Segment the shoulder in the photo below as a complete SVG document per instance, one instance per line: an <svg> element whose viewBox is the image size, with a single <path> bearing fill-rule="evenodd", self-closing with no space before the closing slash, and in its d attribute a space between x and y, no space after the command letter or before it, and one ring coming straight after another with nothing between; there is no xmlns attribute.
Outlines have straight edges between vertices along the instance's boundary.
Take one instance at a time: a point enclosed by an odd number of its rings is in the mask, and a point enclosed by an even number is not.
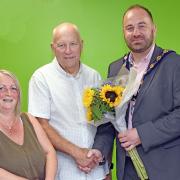
<svg viewBox="0 0 180 180"><path fill-rule="evenodd" d="M30 79L31 82L45 82L49 80L47 79L51 79L51 75L52 77L56 71L56 70L55 66L53 62L52 62L48 64L46 64L44 65L35 70Z"/></svg>
<svg viewBox="0 0 180 180"><path fill-rule="evenodd" d="M25 117L27 118L25 119L29 119L28 120L34 129L40 128L40 124L38 120L32 115L29 113L25 112L21 114Z"/></svg>
<svg viewBox="0 0 180 180"><path fill-rule="evenodd" d="M82 64L82 70L87 73L89 74L100 75L98 71L91 67L87 65L82 63L81 66Z"/></svg>
<svg viewBox="0 0 180 180"><path fill-rule="evenodd" d="M53 69L53 62L52 62L48 64L46 64L44 65L35 70L32 76L39 76L44 74L48 74L46 73L50 71Z"/></svg>
<svg viewBox="0 0 180 180"><path fill-rule="evenodd" d="M171 68L180 68L180 55L178 54L174 51L172 52L171 52L166 55L165 56L163 60L164 65L169 66Z"/></svg>
<svg viewBox="0 0 180 180"><path fill-rule="evenodd" d="M22 112L21 114L21 118L28 120L30 120L28 121L32 124L34 124L34 121L36 124L37 120L37 119L29 113L25 112Z"/></svg>
<svg viewBox="0 0 180 180"><path fill-rule="evenodd" d="M111 77L116 76L120 69L123 63L123 57L121 58L116 60L109 64L108 71L108 77Z"/></svg>
<svg viewBox="0 0 180 180"><path fill-rule="evenodd" d="M163 61L164 63L165 64L170 64L168 63L173 64L179 64L180 62L180 55L175 52L174 50L168 49L169 52L165 53L165 57L164 55L162 63ZM153 55L156 57L160 55L160 57L163 52L165 50L163 49L160 47L159 48L156 44Z"/></svg>
<svg viewBox="0 0 180 180"><path fill-rule="evenodd" d="M114 66L122 64L123 57L120 58L110 63L109 66Z"/></svg>
<svg viewBox="0 0 180 180"><path fill-rule="evenodd" d="M118 68L122 66L123 62L123 58L119 58L121 59L118 59L114 61L109 64L109 68L115 68L115 70L118 66Z"/></svg>
<svg viewBox="0 0 180 180"><path fill-rule="evenodd" d="M180 74L180 55L175 52L176 51L170 50L169 51L164 53L164 49L161 48L156 46L154 51L154 55L153 60L157 59L156 60L156 66L154 66L157 71L158 76L156 76L162 79L160 80L164 80L172 82L172 77L179 76ZM158 59L159 56L160 61L157 61Z"/></svg>
<svg viewBox="0 0 180 180"><path fill-rule="evenodd" d="M180 55L175 52L171 52L173 53L169 53L167 56L167 57L164 58L171 59L171 61L173 61L175 63L179 64L180 62Z"/></svg>

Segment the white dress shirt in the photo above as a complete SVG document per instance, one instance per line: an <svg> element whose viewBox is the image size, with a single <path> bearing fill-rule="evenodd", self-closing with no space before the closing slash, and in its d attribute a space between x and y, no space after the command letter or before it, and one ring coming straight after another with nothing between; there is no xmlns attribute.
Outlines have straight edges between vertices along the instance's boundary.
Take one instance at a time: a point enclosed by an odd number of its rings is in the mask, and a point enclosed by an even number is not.
<svg viewBox="0 0 180 180"><path fill-rule="evenodd" d="M93 69L81 63L80 69L78 73L75 77L67 73L61 68L56 59L55 59L49 64L45 65L37 70L35 72L32 76L29 86L29 103L28 112L35 116L48 119L50 124L64 137L68 140L80 147L87 148L91 148L94 141L94 137L96 133L96 127L89 124L87 122L85 110L82 103L82 97L83 89L96 83L100 80L100 75ZM99 166L93 170L88 175L78 169L76 164L73 158L68 155L61 152L57 150L58 161L58 165L57 180L102 180L108 172L107 164L104 166Z"/></svg>

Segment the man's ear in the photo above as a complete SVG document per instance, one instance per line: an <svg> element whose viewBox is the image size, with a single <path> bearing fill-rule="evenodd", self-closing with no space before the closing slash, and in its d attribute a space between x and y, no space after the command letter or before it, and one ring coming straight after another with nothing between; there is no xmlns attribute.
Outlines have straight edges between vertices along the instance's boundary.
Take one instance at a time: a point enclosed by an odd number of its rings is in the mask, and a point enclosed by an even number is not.
<svg viewBox="0 0 180 180"><path fill-rule="evenodd" d="M153 29L154 37L156 37L157 29L156 25L154 23Z"/></svg>
<svg viewBox="0 0 180 180"><path fill-rule="evenodd" d="M52 41L50 45L52 50L54 49L54 45Z"/></svg>
<svg viewBox="0 0 180 180"><path fill-rule="evenodd" d="M81 41L81 52L83 49L84 45L84 41L82 39Z"/></svg>

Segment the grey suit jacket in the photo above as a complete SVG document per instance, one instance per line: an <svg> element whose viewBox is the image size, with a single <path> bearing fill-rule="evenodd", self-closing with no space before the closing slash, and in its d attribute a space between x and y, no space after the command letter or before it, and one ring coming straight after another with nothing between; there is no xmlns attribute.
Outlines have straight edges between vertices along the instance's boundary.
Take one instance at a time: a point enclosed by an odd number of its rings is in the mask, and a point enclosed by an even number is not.
<svg viewBox="0 0 180 180"><path fill-rule="evenodd" d="M142 144L136 147L146 169L150 180L180 180L180 56L173 52L165 56L144 78L144 82L140 88L139 93L137 97L132 120L133 124L133 127L137 128ZM118 180L123 180L123 176L125 159L125 151L121 146L117 137L117 133L111 123L107 123L98 127L93 148L99 149L106 158L113 145L114 138L116 137L116 151L117 155L116 159L117 165L117 174ZM108 73L109 77L116 76L120 69L123 63L122 58L110 64ZM150 63L154 62L157 56L161 54L163 50L156 46L155 47Z"/></svg>

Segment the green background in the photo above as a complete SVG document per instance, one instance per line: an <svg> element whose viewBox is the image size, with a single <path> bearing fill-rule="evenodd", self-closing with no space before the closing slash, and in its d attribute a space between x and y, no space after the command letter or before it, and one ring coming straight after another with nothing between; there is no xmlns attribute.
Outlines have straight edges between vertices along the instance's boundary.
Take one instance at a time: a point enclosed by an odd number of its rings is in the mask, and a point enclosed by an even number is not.
<svg viewBox="0 0 180 180"><path fill-rule="evenodd" d="M51 61L53 57L50 46L51 40L51 33L53 28L60 23L66 21L74 23L79 27L84 43L84 50L82 56L82 61L87 64L96 69L100 72L103 78L105 78L107 73L108 64L117 59L126 53L127 49L123 39L121 21L123 13L128 6L138 3L147 7L150 9L154 17L155 24L157 25L157 36L156 43L164 48L173 49L178 52L180 52L180 30L179 21L180 13L178 0L158 0L125 0L63 0L0 0L0 69L7 69L15 73L20 81L23 93L22 102L22 110L27 112L27 103L28 81L35 69ZM113 179L116 179L114 175L115 171L113 174Z"/></svg>

